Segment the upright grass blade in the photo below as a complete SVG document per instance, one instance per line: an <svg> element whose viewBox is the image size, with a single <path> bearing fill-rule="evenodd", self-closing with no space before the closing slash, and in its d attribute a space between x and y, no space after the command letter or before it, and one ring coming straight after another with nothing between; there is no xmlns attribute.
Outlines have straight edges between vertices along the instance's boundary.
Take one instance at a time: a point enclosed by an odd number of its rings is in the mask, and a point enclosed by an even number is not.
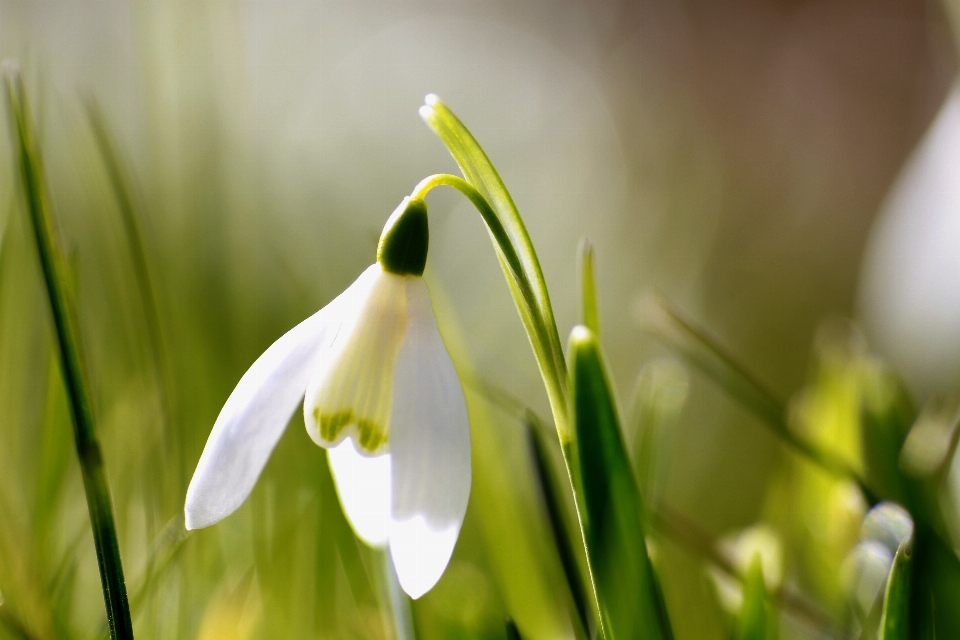
<svg viewBox="0 0 960 640"><path fill-rule="evenodd" d="M136 200L131 184L132 180L125 170L118 149L99 104L91 95L83 101L94 138L115 196L132 261L133 270L143 305L154 376L159 390L163 423L168 422L170 415L166 360L157 298L150 274L147 253Z"/></svg>
<svg viewBox="0 0 960 640"><path fill-rule="evenodd" d="M729 577L742 583L744 577L731 558L719 548L714 539L686 517L663 503L651 514L651 525L662 535L666 536L693 555L697 556ZM831 618L799 593L782 584L780 589L772 595L783 610L789 613L806 625L816 629L823 637L840 639L842 635Z"/></svg>
<svg viewBox="0 0 960 640"><path fill-rule="evenodd" d="M135 583L130 600L132 610L138 612L144 601L155 588L157 583L156 578L164 574L171 566L178 557L186 540L191 536L192 532L185 528L183 520L183 514L178 514L169 520L150 546L143 573Z"/></svg>
<svg viewBox="0 0 960 640"><path fill-rule="evenodd" d="M19 620L10 612L0 608L0 626L13 638L21 640L34 640L34 638Z"/></svg>
<svg viewBox="0 0 960 640"><path fill-rule="evenodd" d="M580 624L585 634L589 635L590 626L588 608L588 598L583 578L575 554L573 545L564 520L558 481L549 463L545 444L535 423L537 418L529 411L524 420L527 430L534 467L558 553Z"/></svg>
<svg viewBox="0 0 960 640"><path fill-rule="evenodd" d="M792 431L787 423L785 403L777 397L701 328L686 318L663 299L658 298L649 300L645 310L645 327L663 340L691 365L719 384L726 392L757 417L776 435L802 455L832 474L849 478L855 482L871 504L878 503L879 497L860 474L846 460L830 451L818 448Z"/></svg>
<svg viewBox="0 0 960 640"><path fill-rule="evenodd" d="M13 66L6 64L4 70L7 105L10 113L15 154L28 212L36 240L40 262L52 312L63 375L73 421L74 435L93 532L109 626L112 638L134 638L116 533L112 503L101 450L96 434L90 393L75 307L70 297L68 269L58 239L54 217L47 198L44 172L21 77Z"/></svg>
<svg viewBox="0 0 960 640"><path fill-rule="evenodd" d="M509 616L507 616L504 621L505 625L506 633L507 640L522 640L522 635L521 635L517 626L513 619Z"/></svg>
<svg viewBox="0 0 960 640"><path fill-rule="evenodd" d="M647 552L641 502L621 435L618 414L596 336L585 326L577 326L570 335L569 352L571 361L569 394L583 487L583 499L586 515L584 524L587 552L600 606L602 629L607 640L641 638L656 640L673 638L655 572Z"/></svg>
<svg viewBox="0 0 960 640"><path fill-rule="evenodd" d="M594 255L593 246L587 238L583 238L579 248L582 315L582 323L598 336L600 335L600 325L599 308L596 290Z"/></svg>
<svg viewBox="0 0 960 640"><path fill-rule="evenodd" d="M862 375L862 393L860 417L861 436L866 480L886 497L912 507L910 496L910 487L904 475L900 457L908 434L917 417L917 413L903 384L892 371L877 363L870 363Z"/></svg>
<svg viewBox="0 0 960 640"><path fill-rule="evenodd" d="M892 566L886 588L880 627L880 635L879 640L908 640L910 636L909 608L911 596L911 584L913 541L912 537L900 544Z"/></svg>
<svg viewBox="0 0 960 640"><path fill-rule="evenodd" d="M894 552L885 590L879 629L878 640L905 640L912 638L910 620L910 609L912 593L912 580L914 571L915 525L908 512L897 504L885 502L872 509L865 519L861 529L861 536L865 539L870 539L878 541Z"/></svg>
<svg viewBox="0 0 960 640"><path fill-rule="evenodd" d="M647 363L643 366L635 384L629 419L635 430L634 442L631 449L639 490L648 511L655 510L661 501L669 464L672 439L670 432L678 421L689 392L688 372L678 361L658 359Z"/></svg>
<svg viewBox="0 0 960 640"><path fill-rule="evenodd" d="M758 553L753 559L744 578L743 585L743 603L737 620L735 640L776 640L779 636L775 609L765 584L761 558Z"/></svg>

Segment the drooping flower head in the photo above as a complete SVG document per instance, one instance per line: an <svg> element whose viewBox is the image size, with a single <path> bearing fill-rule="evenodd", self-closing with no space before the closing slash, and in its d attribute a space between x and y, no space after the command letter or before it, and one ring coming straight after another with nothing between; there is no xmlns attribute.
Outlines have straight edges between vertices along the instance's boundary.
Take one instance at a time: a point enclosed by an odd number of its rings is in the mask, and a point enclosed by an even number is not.
<svg viewBox="0 0 960 640"><path fill-rule="evenodd" d="M342 507L356 534L372 546L388 545L402 588L416 599L435 585L449 561L464 517L470 489L470 441L465 401L457 375L440 335L423 275L428 249L427 209L422 200L406 198L390 217L379 242L377 260L341 295L278 339L245 373L218 416L188 489L185 510L188 530L212 525L236 510L248 495L302 397L306 431L319 446L325 447Z"/></svg>

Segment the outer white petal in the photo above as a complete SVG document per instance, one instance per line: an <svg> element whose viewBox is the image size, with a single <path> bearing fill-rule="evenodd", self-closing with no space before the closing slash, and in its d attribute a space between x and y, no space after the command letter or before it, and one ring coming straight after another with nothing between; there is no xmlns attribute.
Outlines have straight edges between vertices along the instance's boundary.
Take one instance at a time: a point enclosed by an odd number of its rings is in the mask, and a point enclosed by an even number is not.
<svg viewBox="0 0 960 640"><path fill-rule="evenodd" d="M188 530L212 525L236 510L248 496L302 396L308 380L318 365L324 346L332 340L350 307L350 300L366 276L366 272L353 285L325 307L299 324L281 337L263 353L243 376L221 410L206 444L187 492L185 507L185 523Z"/></svg>
<svg viewBox="0 0 960 640"><path fill-rule="evenodd" d="M373 457L362 454L358 451L352 438L347 438L338 445L328 449L328 458L340 502L346 516L356 534L369 545L381 547L387 544L391 494L391 455L387 453Z"/></svg>
<svg viewBox="0 0 960 640"><path fill-rule="evenodd" d="M433 587L444 571L452 554L466 510L471 484L470 438L465 400L456 372L438 331L426 286L421 277L408 280L408 323L407 336L399 354L395 370L393 406L390 425L390 449L392 456L392 509L389 533L390 549L401 587L413 598L418 598Z"/></svg>

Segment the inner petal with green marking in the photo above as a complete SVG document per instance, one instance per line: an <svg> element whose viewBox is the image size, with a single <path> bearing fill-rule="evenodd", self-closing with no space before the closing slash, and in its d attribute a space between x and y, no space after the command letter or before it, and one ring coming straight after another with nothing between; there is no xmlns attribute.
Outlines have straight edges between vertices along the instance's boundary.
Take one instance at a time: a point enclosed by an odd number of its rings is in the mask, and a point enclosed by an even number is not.
<svg viewBox="0 0 960 640"><path fill-rule="evenodd" d="M382 453L389 441L389 423L393 391L393 375L397 357L405 335L407 318L406 283L408 277L382 272L362 299L357 301L356 315L345 322L330 349L330 357L315 377L307 391L305 402L305 416L311 437L321 446L331 447L352 436L359 451L372 455Z"/></svg>

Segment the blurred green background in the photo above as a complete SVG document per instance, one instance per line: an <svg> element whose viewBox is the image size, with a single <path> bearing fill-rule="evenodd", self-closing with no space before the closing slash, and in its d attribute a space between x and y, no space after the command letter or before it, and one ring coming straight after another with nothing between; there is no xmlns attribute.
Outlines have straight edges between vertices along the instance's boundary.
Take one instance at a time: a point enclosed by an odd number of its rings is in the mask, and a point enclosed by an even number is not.
<svg viewBox="0 0 960 640"><path fill-rule="evenodd" d="M934 2L759 0L545 2L139 1L32 2L0 1L0 56L19 59L35 109L52 198L72 264L138 638L390 638L383 616L375 560L352 534L340 512L322 450L312 445L296 415L247 504L224 522L184 538L180 520L185 490L217 412L243 372L274 339L343 290L371 262L384 219L422 177L457 167L416 113L425 93L437 92L473 131L509 187L534 239L564 337L578 317L576 246L585 234L596 247L605 350L625 408L642 368L652 362L689 386L688 400L669 435L661 499L715 538L792 507L770 484L789 457L779 442L708 380L663 363L670 353L640 326L644 296L657 290L708 329L784 399L833 371L815 358L814 337L824 318L853 316L860 258L873 219L892 181L944 99L958 66L948 8ZM90 638L106 632L96 564L46 299L3 128L0 173L0 606L20 625L0 625L0 638ZM505 613L531 638L574 637L569 600L534 479L518 408L469 386L474 448L474 491L454 559L436 589L413 605L418 635L426 638L502 638ZM480 220L464 200L440 191L430 196L432 246L426 276L441 294L442 321L460 361L543 415L550 415L532 354ZM656 545L677 638L726 638L729 626L700 557L666 539ZM117 167L143 234L155 315L139 281L116 189L87 112L95 102L117 151ZM783 637L820 637L808 624L786 617ZM829 611L834 586L798 580Z"/></svg>

